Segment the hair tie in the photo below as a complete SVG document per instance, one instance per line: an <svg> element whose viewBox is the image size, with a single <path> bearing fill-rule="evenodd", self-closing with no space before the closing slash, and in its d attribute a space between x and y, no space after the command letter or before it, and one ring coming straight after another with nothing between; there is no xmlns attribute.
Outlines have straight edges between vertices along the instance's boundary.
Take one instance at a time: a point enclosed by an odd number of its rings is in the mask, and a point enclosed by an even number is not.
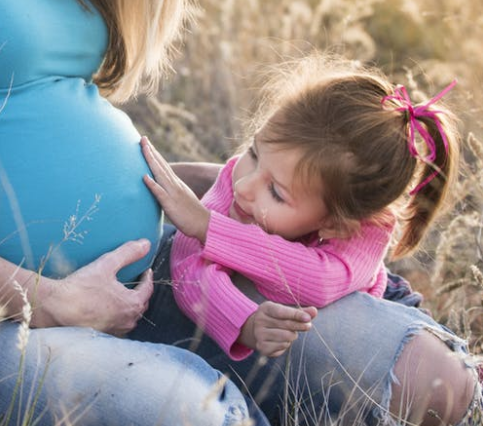
<svg viewBox="0 0 483 426"><path fill-rule="evenodd" d="M413 157L418 158L426 163L433 163L436 157L436 146L434 140L424 126L418 120L418 118L425 117L429 117L434 121L441 136L445 148L445 152L448 153L448 144L446 135L437 114L443 114L443 111L435 110L430 109L430 106L439 100L457 84L456 78L443 90L424 104L416 106L413 105L406 89L403 85L396 86L393 95L389 95L382 98L381 103L384 108L387 101L393 101L400 106L393 109L407 114L409 125L409 137L408 146L410 153ZM430 153L425 157L421 156L417 150L415 136L415 131L417 131L424 141ZM416 193L423 187L429 183L440 171L435 170L431 175L413 189L410 193L411 196Z"/></svg>

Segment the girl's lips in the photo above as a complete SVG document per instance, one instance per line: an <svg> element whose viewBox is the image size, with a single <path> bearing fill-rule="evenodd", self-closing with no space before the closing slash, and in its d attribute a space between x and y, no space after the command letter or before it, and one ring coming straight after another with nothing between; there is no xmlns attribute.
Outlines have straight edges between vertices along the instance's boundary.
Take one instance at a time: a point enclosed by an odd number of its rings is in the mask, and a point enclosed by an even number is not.
<svg viewBox="0 0 483 426"><path fill-rule="evenodd" d="M239 218L243 220L244 218L245 220L251 218L251 215L250 215L241 208L238 203L234 200L232 204L233 208L233 209Z"/></svg>

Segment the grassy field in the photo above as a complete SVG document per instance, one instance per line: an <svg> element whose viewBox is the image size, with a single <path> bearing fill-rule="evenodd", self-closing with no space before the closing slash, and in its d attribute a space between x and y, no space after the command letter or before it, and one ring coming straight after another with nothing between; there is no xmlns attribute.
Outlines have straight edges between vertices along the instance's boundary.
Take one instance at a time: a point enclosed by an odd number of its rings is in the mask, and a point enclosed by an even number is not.
<svg viewBox="0 0 483 426"><path fill-rule="evenodd" d="M169 161L208 161L223 162L244 139L244 130L255 107L260 90L260 71L280 61L301 56L315 49L337 53L354 60L381 67L394 82L406 85L416 99L419 94L434 95L456 77L459 83L447 99L459 117L463 146L460 178L453 199L446 212L434 226L418 252L410 258L387 264L392 270L405 276L424 297L424 306L438 320L469 341L472 352L479 357L483 356L483 124L481 117L483 100L483 5L481 0L198 0L200 6L173 67L173 73L165 82L158 96L150 99L142 97L135 102L122 106L132 117L140 132L148 136ZM28 338L28 326L31 316L30 306L26 303L23 315L23 326L17 346L22 350ZM28 418L23 424L35 424L37 420ZM0 304L0 321L6 316Z"/></svg>
<svg viewBox="0 0 483 426"><path fill-rule="evenodd" d="M483 7L480 0L290 0L201 0L199 10L175 65L175 73L166 82L157 99L140 99L138 103L125 106L138 126L170 160L200 160L223 161L243 139L243 130L259 93L259 71L281 60L300 56L315 49L339 53L354 60L379 66L397 83L406 84L416 99L418 93L435 94L456 77L459 83L449 97L449 102L461 119L461 134L464 142L460 184L455 192L454 203L433 229L418 253L411 258L389 265L392 269L405 275L425 297L425 307L431 310L435 318L449 325L462 336L468 338L475 353L483 352L483 331L482 300L483 290L481 233L482 229L483 137L481 116L483 67L483 57L480 53L483 46Z"/></svg>

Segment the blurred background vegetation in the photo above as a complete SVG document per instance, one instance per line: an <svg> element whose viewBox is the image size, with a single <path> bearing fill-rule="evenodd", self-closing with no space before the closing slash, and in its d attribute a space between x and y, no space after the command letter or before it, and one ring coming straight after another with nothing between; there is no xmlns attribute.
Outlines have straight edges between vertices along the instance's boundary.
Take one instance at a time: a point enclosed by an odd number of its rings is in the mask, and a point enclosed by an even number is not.
<svg viewBox="0 0 483 426"><path fill-rule="evenodd" d="M241 141L244 124L253 109L258 90L257 76L260 69L283 60L300 56L316 48L338 53L355 60L381 67L395 83L405 84L416 98L418 92L433 96L456 77L459 83L447 98L460 118L464 152L460 184L456 191L454 204L436 225L418 253L409 259L390 264L391 269L409 278L414 288L424 294L426 306L435 318L450 326L469 341L474 353L483 353L483 263L482 252L483 156L481 107L483 99L482 87L483 67L483 3L478 0L199 0L199 7L174 67L175 73L167 79L158 97L140 99L123 107L130 114L141 133L146 134L170 161L191 160L224 161Z"/></svg>

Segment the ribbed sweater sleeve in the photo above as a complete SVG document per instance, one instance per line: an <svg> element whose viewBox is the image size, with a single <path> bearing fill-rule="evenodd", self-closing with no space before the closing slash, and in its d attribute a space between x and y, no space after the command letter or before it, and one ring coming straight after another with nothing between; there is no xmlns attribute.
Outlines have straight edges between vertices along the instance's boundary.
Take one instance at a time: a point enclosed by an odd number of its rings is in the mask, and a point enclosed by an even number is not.
<svg viewBox="0 0 483 426"><path fill-rule="evenodd" d="M250 300L233 285L230 279L229 272L223 267L217 264L204 261L201 256L197 256L177 267L184 268L184 272L175 280L174 293L175 299L180 309L211 337L215 340L222 350L235 360L241 360L251 354L252 350L236 342L243 326L249 316L256 311L258 305Z"/></svg>
<svg viewBox="0 0 483 426"><path fill-rule="evenodd" d="M386 283L385 274L380 274L391 234L391 227L383 228L369 224L363 224L359 235L346 240L338 239L329 240L323 244L307 246L299 242L288 241L276 235L267 234L259 226L242 224L214 211L211 216L206 242L202 253L205 259L218 263L230 269L235 270L253 281L260 292L269 299L277 302L290 304L313 305L320 308L354 291L361 291L378 294L377 288L384 288Z"/></svg>

